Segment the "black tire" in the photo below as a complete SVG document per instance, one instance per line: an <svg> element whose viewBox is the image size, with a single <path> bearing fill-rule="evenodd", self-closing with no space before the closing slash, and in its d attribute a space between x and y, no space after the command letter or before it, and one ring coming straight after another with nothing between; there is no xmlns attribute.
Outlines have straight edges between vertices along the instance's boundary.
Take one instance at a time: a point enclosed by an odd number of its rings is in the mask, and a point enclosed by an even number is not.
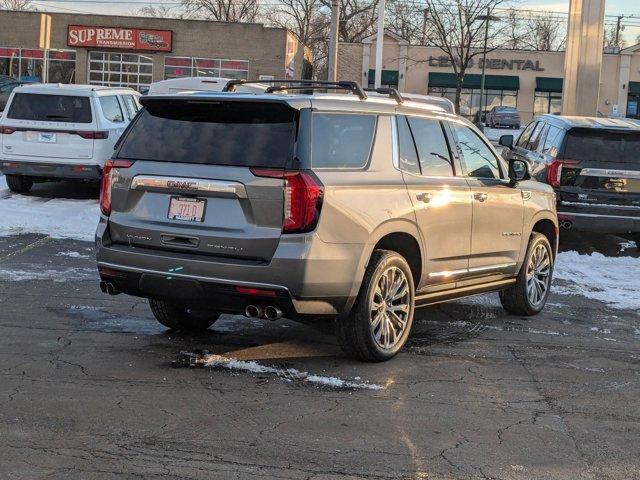
<svg viewBox="0 0 640 480"><path fill-rule="evenodd" d="M507 289L501 291L499 295L503 308L512 314L524 316L530 316L538 314L545 306L550 290L553 273L553 263L554 261L553 250L546 236L540 233L534 232L530 238L525 259L518 275L516 283ZM547 287L539 302L533 303L528 293L528 281L527 277L531 261L535 251L541 245L545 249L550 260Z"/></svg>
<svg viewBox="0 0 640 480"><path fill-rule="evenodd" d="M395 252L387 250L375 250L372 255L365 273L358 297L348 317L336 321L336 334L340 345L346 355L359 360L373 362L379 362L388 360L395 356L405 344L411 329L414 311L415 291L411 269L404 257ZM378 343L371 318L372 304L381 278L390 268L399 279L398 269L403 272L406 282L407 292L399 301L408 306L402 329L399 335L394 334L395 343L389 348L385 348ZM383 299L379 312L382 316L385 303ZM405 285L400 286L404 291Z"/></svg>
<svg viewBox="0 0 640 480"><path fill-rule="evenodd" d="M152 312L159 323L173 330L188 332L201 332L207 330L219 317L221 313L196 310L180 307L161 300L150 299L149 304Z"/></svg>
<svg viewBox="0 0 640 480"><path fill-rule="evenodd" d="M522 125L518 124L514 126L514 129L518 130L522 127L520 126Z"/></svg>
<svg viewBox="0 0 640 480"><path fill-rule="evenodd" d="M640 251L640 233L639 233L632 235L632 240L635 242L636 246L636 250Z"/></svg>
<svg viewBox="0 0 640 480"><path fill-rule="evenodd" d="M33 185L33 181L31 178L20 175L15 175L8 174L6 177L7 184L9 188L12 192L19 193L25 193L29 192Z"/></svg>

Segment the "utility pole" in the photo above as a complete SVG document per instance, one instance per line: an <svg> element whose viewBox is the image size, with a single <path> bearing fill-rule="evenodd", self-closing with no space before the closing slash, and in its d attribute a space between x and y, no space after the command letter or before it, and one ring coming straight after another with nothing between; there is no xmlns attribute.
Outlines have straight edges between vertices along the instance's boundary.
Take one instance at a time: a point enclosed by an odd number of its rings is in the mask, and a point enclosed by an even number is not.
<svg viewBox="0 0 640 480"><path fill-rule="evenodd" d="M426 46L427 40L426 42L427 33L426 35L427 27L428 16L429 12L429 8L425 8L423 11L422 28L422 44Z"/></svg>
<svg viewBox="0 0 640 480"><path fill-rule="evenodd" d="M490 15L490 7L487 7L487 15L480 15L476 17L476 20L481 20L485 21L485 32L483 53L482 60L481 88L480 109L480 118L482 121L482 116L484 112L485 108L485 102L486 98L485 93L485 80L486 60L486 56L488 45L488 41L489 21L500 21L500 18L495 16Z"/></svg>
<svg viewBox="0 0 640 480"><path fill-rule="evenodd" d="M616 29L615 38L615 47L619 47L619 40L621 29L621 22L623 18L623 15L621 15L617 17Z"/></svg>
<svg viewBox="0 0 640 480"><path fill-rule="evenodd" d="M385 0L379 0L378 11L378 21L376 43L376 53L375 76L374 88L381 88L382 74L383 48L384 36L384 20L386 3Z"/></svg>
<svg viewBox="0 0 640 480"><path fill-rule="evenodd" d="M340 7L340 0L332 0L331 20L329 38L328 72L328 81L337 81L337 72L338 50L339 29Z"/></svg>
<svg viewBox="0 0 640 480"><path fill-rule="evenodd" d="M486 109L485 100L485 78L486 62L486 58L488 39L488 35L490 15L490 10L487 6L487 12L485 20L485 32L483 54L482 66L481 87L481 91L480 114L479 118L482 122L482 118L485 109ZM486 116L484 122L486 124Z"/></svg>

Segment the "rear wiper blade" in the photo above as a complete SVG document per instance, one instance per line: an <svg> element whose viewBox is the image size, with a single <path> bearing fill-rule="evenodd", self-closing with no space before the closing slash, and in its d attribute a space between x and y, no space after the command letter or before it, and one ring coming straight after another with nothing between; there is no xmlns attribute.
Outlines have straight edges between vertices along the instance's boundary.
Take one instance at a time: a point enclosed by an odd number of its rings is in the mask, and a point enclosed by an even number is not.
<svg viewBox="0 0 640 480"><path fill-rule="evenodd" d="M46 115L46 118L55 118L66 119L70 118L69 116L61 115Z"/></svg>

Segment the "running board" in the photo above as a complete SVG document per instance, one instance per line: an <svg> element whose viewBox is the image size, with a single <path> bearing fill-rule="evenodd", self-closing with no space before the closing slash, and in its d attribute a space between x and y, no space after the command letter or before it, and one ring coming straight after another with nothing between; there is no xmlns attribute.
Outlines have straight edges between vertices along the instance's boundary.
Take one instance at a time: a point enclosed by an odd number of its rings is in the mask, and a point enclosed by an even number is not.
<svg viewBox="0 0 640 480"><path fill-rule="evenodd" d="M517 278L509 278L509 279L497 281L447 290L422 294L417 294L415 300L415 306L420 307L445 302L451 300L503 289L515 283Z"/></svg>

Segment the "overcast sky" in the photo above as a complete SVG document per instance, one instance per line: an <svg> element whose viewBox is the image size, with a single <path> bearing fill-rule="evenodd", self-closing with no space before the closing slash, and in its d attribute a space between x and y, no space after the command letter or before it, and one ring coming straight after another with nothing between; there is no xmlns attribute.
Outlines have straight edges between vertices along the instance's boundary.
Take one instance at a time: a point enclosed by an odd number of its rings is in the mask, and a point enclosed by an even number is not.
<svg viewBox="0 0 640 480"><path fill-rule="evenodd" d="M65 11L90 12L109 14L116 14L127 15L139 8L150 3L176 3L180 0L136 0L129 4L110 4L106 2L102 3L90 4L86 1L80 2L72 2L68 0L60 3L50 0L33 0L39 10ZM640 26L640 0L606 0L606 15L624 15L628 17L636 17L627 19ZM525 9L545 10L559 12L567 12L569 7L569 0L515 0L510 2L513 6ZM640 27L628 27L621 33L628 46L634 43L636 38L640 33ZM616 19L607 18L610 23ZM103 0L94 0L98 2Z"/></svg>

